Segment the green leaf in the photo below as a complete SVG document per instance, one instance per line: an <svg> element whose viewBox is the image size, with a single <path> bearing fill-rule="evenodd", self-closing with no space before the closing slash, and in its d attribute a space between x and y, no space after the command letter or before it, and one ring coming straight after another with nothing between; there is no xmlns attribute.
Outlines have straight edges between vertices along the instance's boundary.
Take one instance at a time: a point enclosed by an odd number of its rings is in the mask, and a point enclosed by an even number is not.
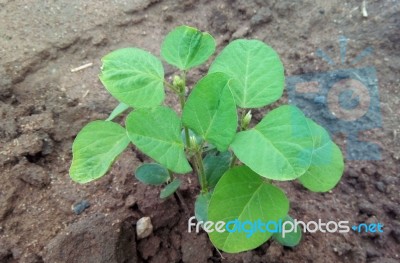
<svg viewBox="0 0 400 263"><path fill-rule="evenodd" d="M86 183L102 177L107 171L116 158L129 144L129 139L124 128L113 122L97 120L89 123L80 131L74 141L72 148L73 154L73 158L69 173L73 181L80 183Z"/></svg>
<svg viewBox="0 0 400 263"><path fill-rule="evenodd" d="M306 118L300 110L294 106L285 105L274 110L264 117L260 123L250 130L239 132L236 136L231 146L238 159L260 175L270 179L283 181L297 178L305 173L310 166L313 147L313 142Z"/></svg>
<svg viewBox="0 0 400 263"><path fill-rule="evenodd" d="M237 127L237 117L236 106L232 95L228 85L229 79L224 73L213 73L202 78L196 85L188 98L183 111L182 118L183 123L197 134L199 135L216 146L219 151L226 151L229 145L232 141L235 135Z"/></svg>
<svg viewBox="0 0 400 263"><path fill-rule="evenodd" d="M102 58L103 64L100 79L106 88L117 100L135 108L152 107L159 105L164 99L164 70L161 61L151 54L143 50L135 48L124 48L112 52Z"/></svg>
<svg viewBox="0 0 400 263"><path fill-rule="evenodd" d="M220 221L228 222L236 219L243 223L248 221L253 223L259 220L265 222L272 221L277 222L288 214L289 206L289 202L282 190L266 182L258 175L245 166L240 166L228 170L219 181L212 195L208 211L208 220L215 222ZM215 247L229 253L235 253L253 249L261 245L271 237L272 233L266 230L263 232L259 231L249 232L240 231L233 232L227 231L220 233L216 231L209 233L210 238ZM234 228L230 225L226 225L230 229ZM250 230L248 224L245 230Z"/></svg>
<svg viewBox="0 0 400 263"><path fill-rule="evenodd" d="M170 178L168 170L164 167L158 164L154 163L146 163L148 164L143 164L136 169L135 173L135 177L141 182L145 184L154 185L160 185L164 183Z"/></svg>
<svg viewBox="0 0 400 263"><path fill-rule="evenodd" d="M140 150L170 170L177 173L186 173L191 171L191 168L186 158L184 150L184 145L181 138L181 122L178 116L173 110L163 106L160 106L149 109L138 109L130 113L126 120L126 126L129 138Z"/></svg>
<svg viewBox="0 0 400 263"><path fill-rule="evenodd" d="M118 116L128 109L130 108L130 106L126 104L121 102L117 106L112 112L106 120L107 121L111 121Z"/></svg>
<svg viewBox="0 0 400 263"><path fill-rule="evenodd" d="M283 221L283 225L282 223L281 228L282 230L284 225L285 230L289 232L285 233L283 238L283 233L274 233L273 236L274 240L281 244L282 245L288 247L293 247L297 245L298 245L301 240L302 234L302 230L299 224L295 229L295 224L293 218L288 215L287 215ZM291 224L287 224L286 222L291 222Z"/></svg>
<svg viewBox="0 0 400 263"><path fill-rule="evenodd" d="M325 129L318 125L310 119L307 119L312 135L314 145L314 149L312 155L311 165L304 175L300 176L298 179L303 186L312 191L317 192L325 192L334 188L341 178L344 170L344 166L343 157L339 147L333 142Z"/></svg>
<svg viewBox="0 0 400 263"><path fill-rule="evenodd" d="M201 194L196 198L195 205L195 216L198 222L201 221L206 222L208 217L208 208L211 197L211 194L209 193L203 193L205 194Z"/></svg>
<svg viewBox="0 0 400 263"><path fill-rule="evenodd" d="M177 67L182 70L190 69L203 63L214 53L216 44L214 38L210 34L201 32L195 28L184 26L179 26L169 33L164 40L161 49L161 55L168 63Z"/></svg>
<svg viewBox="0 0 400 263"><path fill-rule="evenodd" d="M177 191L181 184L181 180L177 179L175 179L163 189L160 193L160 198L164 199L170 196Z"/></svg>
<svg viewBox="0 0 400 263"><path fill-rule="evenodd" d="M228 151L220 153L221 152L214 151L210 151L205 157L203 161L204 165L205 172L208 184L211 188L215 187L215 186L218 182L224 173L229 169L230 163L232 156L230 152Z"/></svg>
<svg viewBox="0 0 400 263"><path fill-rule="evenodd" d="M258 40L248 40L240 39L232 42L222 50L210 67L209 73L218 72L222 72L235 79L229 84L237 105L242 108L255 108L267 105L279 99L283 93L284 83L284 68L277 53L269 46Z"/></svg>

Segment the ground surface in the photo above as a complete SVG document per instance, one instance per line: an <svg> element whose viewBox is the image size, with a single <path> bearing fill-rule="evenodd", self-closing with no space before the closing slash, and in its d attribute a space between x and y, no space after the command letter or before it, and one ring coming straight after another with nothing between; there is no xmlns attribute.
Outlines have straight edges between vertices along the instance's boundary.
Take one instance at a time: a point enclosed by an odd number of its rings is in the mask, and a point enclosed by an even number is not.
<svg viewBox="0 0 400 263"><path fill-rule="evenodd" d="M276 262L400 262L400 208L399 179L400 155L399 124L400 4L399 0L383 1L367 1L368 18L361 17L361 1L286 1L191 1L126 0L100 1L50 1L0 0L0 262ZM188 24L209 32L216 37L219 51L231 39L243 37L260 39L274 47L281 56L288 76L332 70L349 65L330 66L315 54L318 47L324 50L339 63L338 36L343 35L349 38L347 57L353 60L364 48L373 47L374 52L359 63L356 67L373 66L377 70L382 126L362 133L361 137L380 146L382 159L377 161L347 161L343 179L332 192L324 194L310 193L294 182L282 184L291 201L291 214L299 220L348 220L355 223L379 221L385 225L383 234L359 234L352 232L345 234L306 234L298 247L287 250L270 241L254 251L233 255L223 254L223 260L204 234L187 233L186 223L192 212L186 215L179 201L174 198L163 201L158 200L159 189L142 186L133 177L134 168L147 159L133 148L123 153L108 175L92 184L80 185L71 182L68 173L71 157L71 145L74 137L83 125L92 120L105 118L117 103L102 87L97 77L101 65L100 58L115 48L131 46L143 48L158 55L163 36L176 25ZM151 216L155 232L146 239L136 241L134 224L141 216ZM196 178L188 175L182 188L182 194L191 212L193 199L197 195ZM73 214L71 205L82 200L88 200L91 206L80 215ZM95 63L92 67L73 73L69 69L88 63ZM193 83L206 69L201 67L190 74ZM334 139L344 149L346 136L338 134ZM166 67L167 77L175 72L172 68ZM167 102L173 106L177 102L170 96Z"/></svg>

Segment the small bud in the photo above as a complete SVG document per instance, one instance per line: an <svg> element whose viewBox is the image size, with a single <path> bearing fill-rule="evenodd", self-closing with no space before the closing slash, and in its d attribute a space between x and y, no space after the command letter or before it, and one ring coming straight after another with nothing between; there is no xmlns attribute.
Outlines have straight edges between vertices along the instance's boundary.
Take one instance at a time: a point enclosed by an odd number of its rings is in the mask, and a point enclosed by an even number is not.
<svg viewBox="0 0 400 263"><path fill-rule="evenodd" d="M198 146L196 137L194 136L190 136L190 144L192 149L197 149Z"/></svg>
<svg viewBox="0 0 400 263"><path fill-rule="evenodd" d="M176 75L175 75L173 79L173 86L177 88L178 90L182 90L184 87L184 82L180 76Z"/></svg>
<svg viewBox="0 0 400 263"><path fill-rule="evenodd" d="M251 110L247 112L242 121L242 128L245 129L247 128L250 123L250 122L252 118Z"/></svg>

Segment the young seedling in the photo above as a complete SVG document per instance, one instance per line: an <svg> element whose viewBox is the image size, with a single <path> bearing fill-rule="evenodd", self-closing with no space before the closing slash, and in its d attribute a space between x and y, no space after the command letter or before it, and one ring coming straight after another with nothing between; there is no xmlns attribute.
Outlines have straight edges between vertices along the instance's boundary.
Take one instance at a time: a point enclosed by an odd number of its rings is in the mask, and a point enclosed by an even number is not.
<svg viewBox="0 0 400 263"><path fill-rule="evenodd" d="M156 163L146 163L137 168L135 175L140 182L152 185L166 185L159 196L166 199L179 188L183 174L194 172L198 177L200 192L195 204L195 215L198 220L212 222L235 220L254 222L258 220L279 222L294 221L289 215L289 202L284 192L272 182L296 180L309 190L316 192L328 191L336 185L342 176L344 165L341 151L323 128L307 117L295 106L283 105L267 113L260 122L251 127L251 109L266 106L276 101L282 96L284 85L284 68L277 53L269 46L258 40L235 40L225 47L212 63L207 74L190 89L186 86L186 77L189 70L206 62L215 51L215 41L211 35L187 26L179 26L167 35L161 47L161 56L166 62L180 70L170 83L165 79L163 65L159 59L146 51L136 48L125 48L114 51L104 57L100 79L110 94L120 102L107 120L97 120L86 125L78 134L73 144L73 157L70 173L71 178L78 183L87 183L103 176L117 157L132 143L141 151L153 159ZM249 238L246 232L214 231L209 233L212 243L218 248L226 252L234 253L256 248L271 238L286 246L296 246L301 238L301 229L296 230L283 237L278 233L256 232ZM178 96L182 110L181 117L172 109L162 105L165 97L164 87L169 88ZM124 128L111 120L127 110L131 111L126 118Z"/></svg>

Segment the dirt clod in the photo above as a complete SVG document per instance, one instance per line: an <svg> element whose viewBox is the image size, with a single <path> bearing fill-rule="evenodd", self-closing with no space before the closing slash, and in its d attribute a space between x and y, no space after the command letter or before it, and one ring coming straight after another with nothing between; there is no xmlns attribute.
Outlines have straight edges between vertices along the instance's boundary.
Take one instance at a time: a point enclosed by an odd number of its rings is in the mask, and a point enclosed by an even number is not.
<svg viewBox="0 0 400 263"><path fill-rule="evenodd" d="M32 116L27 116L21 117L18 121L20 133L26 133L39 130L50 131L54 126L54 121L51 113L45 112L45 113L30 115Z"/></svg>
<svg viewBox="0 0 400 263"><path fill-rule="evenodd" d="M262 8L258 10L256 14L253 16L252 17L250 21L252 26L257 26L261 24L265 24L271 22L273 17L271 10L270 11L269 7L262 7Z"/></svg>
<svg viewBox="0 0 400 263"><path fill-rule="evenodd" d="M159 237L155 236L152 236L147 239L143 240L141 240L138 244L138 249L140 252L143 259L147 260L150 258L155 256L159 250L160 246L161 240Z"/></svg>
<svg viewBox="0 0 400 263"><path fill-rule="evenodd" d="M113 222L112 218L102 214L94 214L90 216L82 219L71 225L52 239L46 247L44 257L45 262L91 262L106 263L137 262L136 252L135 233L129 218L118 223Z"/></svg>
<svg viewBox="0 0 400 263"><path fill-rule="evenodd" d="M194 235L186 232L183 236L181 251L182 253L182 262L189 262L198 263L207 262L207 259L212 256L212 251L208 244L208 236L205 234Z"/></svg>
<svg viewBox="0 0 400 263"><path fill-rule="evenodd" d="M51 180L49 175L47 171L42 167L38 165L31 163L29 163L25 158L22 162L13 168L12 172L16 178L18 178L22 181L32 186L39 188L43 188L49 185Z"/></svg>

